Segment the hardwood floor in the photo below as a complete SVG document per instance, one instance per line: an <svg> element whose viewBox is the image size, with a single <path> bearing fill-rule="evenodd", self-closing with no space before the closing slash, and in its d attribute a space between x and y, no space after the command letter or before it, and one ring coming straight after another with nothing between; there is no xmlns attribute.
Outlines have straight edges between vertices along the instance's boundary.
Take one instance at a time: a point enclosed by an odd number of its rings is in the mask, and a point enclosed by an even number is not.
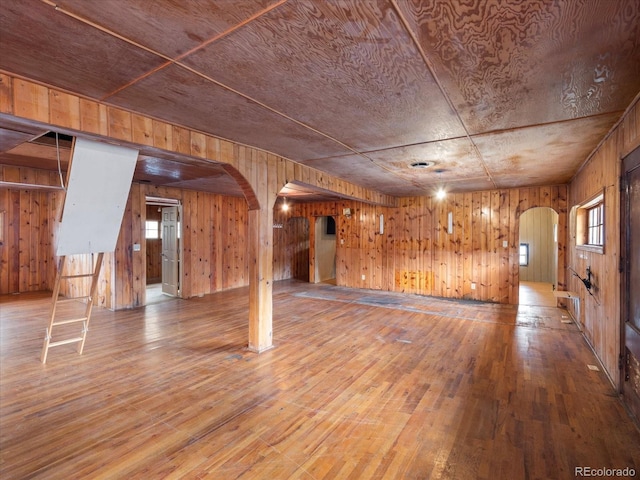
<svg viewBox="0 0 640 480"><path fill-rule="evenodd" d="M521 281L519 287L519 305L539 306L556 307L557 305L557 299L553 293L553 286L551 283L535 282L525 282Z"/></svg>
<svg viewBox="0 0 640 480"><path fill-rule="evenodd" d="M45 294L26 294L0 297L0 477L4 479L152 479L161 478L323 479L342 478L365 479L573 479L576 467L640 469L640 434L602 372L587 368L598 363L574 324L562 324L563 310L548 307L510 306L454 301L286 281L274 286L274 349L259 355L247 351L247 288L187 300L176 299L134 310L115 312L96 309L82 357L70 345L51 349L47 365L38 362L51 298Z"/></svg>

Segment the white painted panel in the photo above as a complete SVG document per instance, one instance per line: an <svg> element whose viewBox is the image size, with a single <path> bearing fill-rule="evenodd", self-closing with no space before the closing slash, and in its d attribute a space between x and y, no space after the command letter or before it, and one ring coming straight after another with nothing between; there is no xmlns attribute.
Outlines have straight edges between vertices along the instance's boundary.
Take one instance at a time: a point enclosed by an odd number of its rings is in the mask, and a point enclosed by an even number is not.
<svg viewBox="0 0 640 480"><path fill-rule="evenodd" d="M58 234L57 255L67 255L114 251L131 185L138 154L138 150L78 138L75 142L62 219Z"/></svg>
<svg viewBox="0 0 640 480"><path fill-rule="evenodd" d="M527 281L542 282L556 284L557 274L557 242L554 238L554 226L558 220L558 215L553 209L546 207L537 207L525 211L520 218L520 243L529 243L529 266L520 266L520 281Z"/></svg>

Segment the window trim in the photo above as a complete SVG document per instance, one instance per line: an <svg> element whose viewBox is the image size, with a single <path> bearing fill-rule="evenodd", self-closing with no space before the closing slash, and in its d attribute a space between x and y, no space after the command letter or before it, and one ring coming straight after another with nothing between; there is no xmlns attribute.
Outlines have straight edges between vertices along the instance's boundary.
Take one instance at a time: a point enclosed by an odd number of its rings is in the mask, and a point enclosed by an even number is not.
<svg viewBox="0 0 640 480"><path fill-rule="evenodd" d="M603 190L586 201L576 207L576 218L575 233L576 249L595 253L604 254L605 243L606 239L606 207L604 199L604 190ZM590 212L597 207L601 207L601 214L600 233L602 244L589 244L590 224Z"/></svg>

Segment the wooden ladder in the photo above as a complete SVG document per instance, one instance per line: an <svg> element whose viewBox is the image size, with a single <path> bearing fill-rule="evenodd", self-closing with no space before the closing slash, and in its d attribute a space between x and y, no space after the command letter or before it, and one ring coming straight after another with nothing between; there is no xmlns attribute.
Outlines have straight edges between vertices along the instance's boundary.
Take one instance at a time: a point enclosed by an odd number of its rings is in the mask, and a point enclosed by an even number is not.
<svg viewBox="0 0 640 480"><path fill-rule="evenodd" d="M66 256L61 256L59 260L58 269L53 291L49 325L46 331L41 357L41 362L46 363L49 348L72 343L79 343L77 350L78 354L82 354L85 342L94 301L97 290L99 276L103 260L103 252L99 252L97 256L96 262L92 273L72 275L63 275L64 265L65 267ZM70 279L90 278L92 279L89 295L77 297L60 299L59 295L61 280ZM83 317L68 319L56 320L57 305L64 303L72 302L79 300L87 300ZM54 326L70 324L82 322L82 330L80 336L53 342L52 339ZM91 256L93 262L93 254Z"/></svg>

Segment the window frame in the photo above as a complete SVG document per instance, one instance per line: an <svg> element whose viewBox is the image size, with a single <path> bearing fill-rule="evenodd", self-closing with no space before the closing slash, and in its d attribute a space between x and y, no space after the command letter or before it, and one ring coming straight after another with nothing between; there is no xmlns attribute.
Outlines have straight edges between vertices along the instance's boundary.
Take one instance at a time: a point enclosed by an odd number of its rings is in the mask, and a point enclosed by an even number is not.
<svg viewBox="0 0 640 480"><path fill-rule="evenodd" d="M156 240L161 239L160 226L160 222L157 220L145 220L145 240ZM150 232L153 232L153 229L149 227L151 223L155 223L155 236L150 236Z"/></svg>
<svg viewBox="0 0 640 480"><path fill-rule="evenodd" d="M526 243L522 242L524 243L519 243L519 266L524 267L528 266L530 256L529 243ZM522 262L523 255L522 250L523 247L525 247L525 254L524 252L525 263Z"/></svg>
<svg viewBox="0 0 640 480"><path fill-rule="evenodd" d="M575 233L576 249L581 250L604 254L606 238L606 207L604 199L604 190L576 207L576 218ZM599 243L592 243L593 240L601 242Z"/></svg>

